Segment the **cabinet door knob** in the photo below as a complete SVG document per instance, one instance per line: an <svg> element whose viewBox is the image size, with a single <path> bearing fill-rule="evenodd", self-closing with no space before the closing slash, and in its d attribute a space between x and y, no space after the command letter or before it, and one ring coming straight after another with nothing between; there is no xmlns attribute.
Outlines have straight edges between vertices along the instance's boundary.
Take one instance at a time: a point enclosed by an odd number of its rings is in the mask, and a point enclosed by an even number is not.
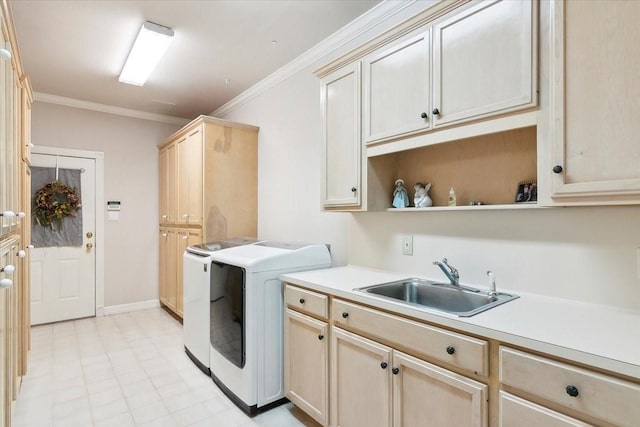
<svg viewBox="0 0 640 427"><path fill-rule="evenodd" d="M563 167L560 165L555 165L552 169L553 172L557 174L561 173L563 171Z"/></svg>
<svg viewBox="0 0 640 427"><path fill-rule="evenodd" d="M300 298L299 300L300 304L304 304L305 303L305 299L304 298Z"/></svg>
<svg viewBox="0 0 640 427"><path fill-rule="evenodd" d="M395 367L393 369L392 367L392 372L395 376L396 375L399 373L399 368Z"/></svg>
<svg viewBox="0 0 640 427"><path fill-rule="evenodd" d="M420 116L423 119L427 119L428 117L427 113L426 112L422 112Z"/></svg>
<svg viewBox="0 0 640 427"><path fill-rule="evenodd" d="M183 214L182 217L186 219L187 218L190 216L187 214Z"/></svg>
<svg viewBox="0 0 640 427"><path fill-rule="evenodd" d="M438 108L434 108L432 112L435 115L439 115L440 113Z"/></svg>
<svg viewBox="0 0 640 427"><path fill-rule="evenodd" d="M387 363L383 361L380 365L382 369L386 369L388 365Z"/></svg>
<svg viewBox="0 0 640 427"><path fill-rule="evenodd" d="M324 335L320 334L319 336L318 334L318 339L321 340L325 339L324 338Z"/></svg>
<svg viewBox="0 0 640 427"><path fill-rule="evenodd" d="M13 285L13 281L11 279L5 278L4 279L0 279L0 288L7 288L12 286Z"/></svg>
<svg viewBox="0 0 640 427"><path fill-rule="evenodd" d="M447 346L446 351L449 355L453 355L455 352L455 348L452 346Z"/></svg>
<svg viewBox="0 0 640 427"><path fill-rule="evenodd" d="M357 190L357 188L356 187L352 187L351 190L351 191L355 193Z"/></svg>
<svg viewBox="0 0 640 427"><path fill-rule="evenodd" d="M26 256L26 252L24 250L20 250L15 254L20 258L24 258Z"/></svg>
<svg viewBox="0 0 640 427"><path fill-rule="evenodd" d="M349 313L347 312L343 312L342 315L342 317L346 319L347 317L348 319Z"/></svg>
<svg viewBox="0 0 640 427"><path fill-rule="evenodd" d="M0 272L4 272L10 274L14 272L15 271L15 267L12 265L8 265L0 269Z"/></svg>
<svg viewBox="0 0 640 427"><path fill-rule="evenodd" d="M188 235L186 235L182 236L183 241L184 240L187 240L189 238Z"/></svg>
<svg viewBox="0 0 640 427"><path fill-rule="evenodd" d="M578 390L575 386L570 385L565 388L567 394L572 397L576 397L579 395L579 391Z"/></svg>

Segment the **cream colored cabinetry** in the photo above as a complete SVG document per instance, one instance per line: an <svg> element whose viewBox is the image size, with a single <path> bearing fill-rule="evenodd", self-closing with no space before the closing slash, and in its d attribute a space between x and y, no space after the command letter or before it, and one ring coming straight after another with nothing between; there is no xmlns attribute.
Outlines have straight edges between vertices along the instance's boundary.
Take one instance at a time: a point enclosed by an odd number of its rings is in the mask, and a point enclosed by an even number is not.
<svg viewBox="0 0 640 427"><path fill-rule="evenodd" d="M203 176L202 172L203 144L202 131L201 127L197 127L186 134L185 137L177 142L178 170L178 181L177 194L178 206L177 210L178 214L177 220L177 224L202 225L203 189Z"/></svg>
<svg viewBox="0 0 640 427"><path fill-rule="evenodd" d="M334 327L332 331L331 353L332 357L331 368L331 408L332 425L338 427L387 427L392 425L391 364L391 348L362 337Z"/></svg>
<svg viewBox="0 0 640 427"><path fill-rule="evenodd" d="M637 100L640 96L640 82L635 71L640 64L640 52L638 45L640 29L634 17L640 16L640 3L633 1L615 1L599 0L586 2L552 2L549 17L553 38L549 42L551 99L549 111L545 111L545 122L548 126L548 133L541 134L541 138L550 139L551 149L540 173L550 180L551 203L558 204L640 204L640 146L637 142L640 126Z"/></svg>
<svg viewBox="0 0 640 427"><path fill-rule="evenodd" d="M180 317L183 317L183 302L182 259L184 251L188 246L202 243L202 231L199 229L177 228L172 228L160 227L159 253L160 267L159 287L160 301Z"/></svg>
<svg viewBox="0 0 640 427"><path fill-rule="evenodd" d="M334 298L332 309L332 419L334 425L343 427L372 425L387 426L423 426L425 414L429 413L429 426L486 426L488 422L487 385L428 362L415 356L423 357L469 371L478 376L488 376L488 342L426 325ZM367 405L367 398L373 399L375 411L352 403L360 395L364 395L362 405ZM361 421L362 412L369 412L366 422ZM359 335L348 332L342 328L350 329Z"/></svg>
<svg viewBox="0 0 640 427"><path fill-rule="evenodd" d="M458 207L476 201L499 208L514 207L514 187L518 182L537 182L537 156L536 137L538 90L538 1L434 1L427 9L315 72L322 84L323 131L325 135L323 197L324 208L336 210L382 210L390 208L395 180L402 177L411 193L413 182L434 182L434 205L447 207L448 189L453 186L459 195ZM355 140L360 141L351 146L364 150L360 155L339 153L333 142ZM351 97L358 92L359 67L362 75L362 106L359 114L357 101ZM432 148L439 144L451 146L442 157ZM357 127L362 117L362 138L358 137ZM348 167L353 157L361 159L356 166ZM520 131L527 133L525 140L514 134ZM359 180L359 185L349 187L348 182ZM487 153L496 154L488 162ZM350 196L348 189L358 190Z"/></svg>
<svg viewBox="0 0 640 427"><path fill-rule="evenodd" d="M640 418L640 385L572 365L522 351L500 346L500 383L515 394L524 393L529 398L541 405L566 411L573 416L580 417L598 425L603 424L621 426L634 426Z"/></svg>
<svg viewBox="0 0 640 427"><path fill-rule="evenodd" d="M364 142L369 143L391 137L431 128L430 94L431 90L430 61L431 53L430 30L415 36L410 37L363 60L364 102Z"/></svg>
<svg viewBox="0 0 640 427"><path fill-rule="evenodd" d="M30 196L29 158L30 140L30 106L33 99L29 80L23 69L14 27L11 18L10 2L2 1L0 5L0 48L5 49L10 53L10 57L4 54L0 60L0 214L0 277L7 286L11 280L10 287L0 287L0 427L9 427L12 423L11 411L19 390L22 376L26 373L29 342L29 330L30 324L29 311L30 303L28 281L28 253L27 246L30 241Z"/></svg>
<svg viewBox="0 0 640 427"><path fill-rule="evenodd" d="M200 229L176 229L177 233L176 239L177 246L176 257L177 255L176 263L177 267L176 272L176 313L181 317L183 317L183 272L182 266L183 266L182 258L185 251L188 246L194 245L202 243L202 233Z"/></svg>
<svg viewBox="0 0 640 427"><path fill-rule="evenodd" d="M299 407L323 426L328 425L329 419L328 404L329 394L329 329L327 321L328 313L328 297L320 294L289 285L285 285L285 303L287 307L285 317L285 392L290 401ZM311 316L316 316L322 319L317 319Z"/></svg>
<svg viewBox="0 0 640 427"><path fill-rule="evenodd" d="M323 178L322 189L322 203L325 208L357 208L361 202L361 106L360 63L353 63L323 78L321 90L321 104L323 120L323 155L322 174Z"/></svg>
<svg viewBox="0 0 640 427"><path fill-rule="evenodd" d="M438 127L535 106L537 102L537 36L537 31L536 1L520 1L498 0L494 1L484 1L460 12L455 12L444 20L434 25L433 108L434 126Z"/></svg>
<svg viewBox="0 0 640 427"><path fill-rule="evenodd" d="M502 427L538 427L542 426L549 427L585 427L590 425L580 421L539 405L505 392L500 390L499 397L499 425Z"/></svg>
<svg viewBox="0 0 640 427"><path fill-rule="evenodd" d="M159 151L159 167L160 177L159 182L160 218L160 225L171 224L175 224L177 215L176 191L177 181L176 169L177 165L176 160L176 144L170 144Z"/></svg>
<svg viewBox="0 0 640 427"><path fill-rule="evenodd" d="M177 298L176 294L177 290L177 234L175 229L171 228L160 228L159 251L159 298L161 303L173 311L177 312Z"/></svg>
<svg viewBox="0 0 640 427"><path fill-rule="evenodd" d="M160 236L160 302L178 315L182 317L182 254L186 246L240 236L255 237L257 233L257 136L258 128L205 116L200 116L159 145L159 211L161 231ZM163 249L163 238L168 244Z"/></svg>

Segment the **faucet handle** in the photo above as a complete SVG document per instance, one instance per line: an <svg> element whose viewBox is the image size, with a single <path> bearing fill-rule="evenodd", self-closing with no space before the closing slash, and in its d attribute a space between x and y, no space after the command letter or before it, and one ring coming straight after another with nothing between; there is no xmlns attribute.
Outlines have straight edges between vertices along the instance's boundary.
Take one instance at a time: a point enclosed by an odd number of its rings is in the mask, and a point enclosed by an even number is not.
<svg viewBox="0 0 640 427"><path fill-rule="evenodd" d="M442 261L444 265L445 265L450 269L453 276L457 278L459 277L459 273L458 270L449 264L447 259L445 258L444 257Z"/></svg>

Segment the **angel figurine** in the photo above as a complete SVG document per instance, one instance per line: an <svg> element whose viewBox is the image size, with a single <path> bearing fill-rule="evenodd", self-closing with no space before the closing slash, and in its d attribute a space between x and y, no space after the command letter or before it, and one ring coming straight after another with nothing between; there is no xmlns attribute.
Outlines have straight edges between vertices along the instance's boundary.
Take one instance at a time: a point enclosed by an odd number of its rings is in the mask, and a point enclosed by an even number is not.
<svg viewBox="0 0 640 427"><path fill-rule="evenodd" d="M402 179L398 179L394 182L396 187L393 194L393 200L392 205L396 208L404 208L409 206L409 200L407 192L404 186L404 182Z"/></svg>
<svg viewBox="0 0 640 427"><path fill-rule="evenodd" d="M414 196L414 207L430 207L433 203L431 199L428 195L428 191L429 191L431 187L431 183L423 184L421 182L417 182L414 186L415 193Z"/></svg>

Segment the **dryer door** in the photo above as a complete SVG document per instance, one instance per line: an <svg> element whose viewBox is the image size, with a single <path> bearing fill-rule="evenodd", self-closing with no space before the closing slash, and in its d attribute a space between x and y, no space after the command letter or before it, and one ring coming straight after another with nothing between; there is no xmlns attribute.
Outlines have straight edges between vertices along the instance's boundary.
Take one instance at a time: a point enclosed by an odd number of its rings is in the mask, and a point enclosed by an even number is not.
<svg viewBox="0 0 640 427"><path fill-rule="evenodd" d="M246 353L245 349L246 339L245 333L246 327L245 316L246 312L245 307L246 273L244 268L217 262L213 262L211 266L210 341L212 347L237 367L244 368L246 360Z"/></svg>

